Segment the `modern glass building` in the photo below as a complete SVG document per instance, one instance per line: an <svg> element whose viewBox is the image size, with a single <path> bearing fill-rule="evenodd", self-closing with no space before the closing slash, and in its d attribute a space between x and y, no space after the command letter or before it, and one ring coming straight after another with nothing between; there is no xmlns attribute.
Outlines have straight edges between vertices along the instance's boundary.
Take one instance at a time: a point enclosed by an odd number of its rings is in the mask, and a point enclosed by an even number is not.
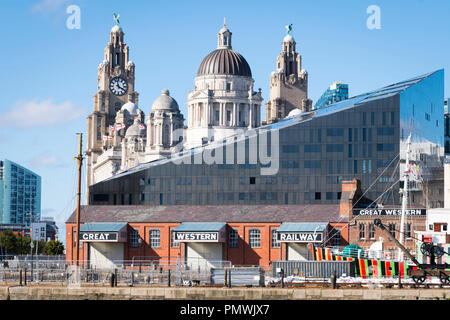
<svg viewBox="0 0 450 320"><path fill-rule="evenodd" d="M444 100L444 128L445 148L445 153L446 155L450 155L450 115L448 109L448 101L449 99L448 98Z"/></svg>
<svg viewBox="0 0 450 320"><path fill-rule="evenodd" d="M325 91L315 104L314 109L319 109L328 106L328 105L348 99L348 84L344 84L339 82L335 82Z"/></svg>
<svg viewBox="0 0 450 320"><path fill-rule="evenodd" d="M350 98L310 112L298 114L275 123L248 131L244 137L238 135L197 148L173 154L172 158L145 163L91 186L89 204L99 205L185 205L286 204L337 204L341 199L341 181L359 178L366 197L385 204L400 204L399 192L402 185L400 179L403 172L407 137L411 134L411 163L420 170L420 179L411 183L412 194L410 198L411 204L425 204L430 207L440 206L443 201L443 182L442 178L444 135L441 109L444 90L444 70L439 70ZM437 196L431 201L427 201L422 184L427 184L427 188L434 188Z"/></svg>
<svg viewBox="0 0 450 320"><path fill-rule="evenodd" d="M33 172L9 160L5 159L4 161L0 161L0 224L24 224L30 226L32 222L40 221L41 203L41 177Z"/></svg>

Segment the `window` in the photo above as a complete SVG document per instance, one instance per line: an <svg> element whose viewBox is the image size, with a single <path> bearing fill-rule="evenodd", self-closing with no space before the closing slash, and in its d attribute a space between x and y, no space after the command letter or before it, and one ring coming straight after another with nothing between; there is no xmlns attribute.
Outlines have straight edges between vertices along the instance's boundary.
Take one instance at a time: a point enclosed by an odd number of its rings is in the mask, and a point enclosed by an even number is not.
<svg viewBox="0 0 450 320"><path fill-rule="evenodd" d="M341 144L327 144L326 147L326 152L343 152L343 145Z"/></svg>
<svg viewBox="0 0 450 320"><path fill-rule="evenodd" d="M278 199L277 194L276 192L260 192L260 200L276 200Z"/></svg>
<svg viewBox="0 0 450 320"><path fill-rule="evenodd" d="M307 145L304 145L304 152L321 152L321 145L319 144L311 144Z"/></svg>
<svg viewBox="0 0 450 320"><path fill-rule="evenodd" d="M344 129L342 128L328 128L327 131L327 136L343 136L344 134Z"/></svg>
<svg viewBox="0 0 450 320"><path fill-rule="evenodd" d="M351 158L353 153L352 150L352 146L354 145L350 144L348 146L348 157Z"/></svg>
<svg viewBox="0 0 450 320"><path fill-rule="evenodd" d="M231 119L231 111L227 110L227 121L230 121Z"/></svg>
<svg viewBox="0 0 450 320"><path fill-rule="evenodd" d="M365 128L363 128L363 132L362 141L364 141L365 142L367 138L367 129Z"/></svg>
<svg viewBox="0 0 450 320"><path fill-rule="evenodd" d="M394 134L394 128L384 127L380 128L377 128L377 135L380 136L393 136Z"/></svg>
<svg viewBox="0 0 450 320"><path fill-rule="evenodd" d="M282 161L282 168L298 168L299 166L298 161L290 160L286 160L288 161Z"/></svg>
<svg viewBox="0 0 450 320"><path fill-rule="evenodd" d="M393 236L394 238L395 236L395 224L391 223L388 225L388 229L389 231Z"/></svg>
<svg viewBox="0 0 450 320"><path fill-rule="evenodd" d="M252 248L259 248L260 246L260 230L258 229L253 229L249 230L249 246Z"/></svg>
<svg viewBox="0 0 450 320"><path fill-rule="evenodd" d="M271 242L272 248L280 248L280 243L277 239L277 229L272 229L272 240Z"/></svg>
<svg viewBox="0 0 450 320"><path fill-rule="evenodd" d="M405 226L405 237L406 239L410 239L411 237L411 223L407 223Z"/></svg>
<svg viewBox="0 0 450 320"><path fill-rule="evenodd" d="M306 160L304 163L304 168L321 168L321 163L320 161L312 160Z"/></svg>
<svg viewBox="0 0 450 320"><path fill-rule="evenodd" d="M238 231L236 229L232 228L231 227L229 234L229 248L238 248Z"/></svg>
<svg viewBox="0 0 450 320"><path fill-rule="evenodd" d="M340 230L332 229L331 236L331 245L335 247L342 245L341 244L341 235Z"/></svg>
<svg viewBox="0 0 450 320"><path fill-rule="evenodd" d="M358 172L358 161L356 160L353 161L354 167L354 172L353 173L357 174Z"/></svg>
<svg viewBox="0 0 450 320"><path fill-rule="evenodd" d="M352 131L353 133L352 128L349 128L348 131L348 141L351 142L352 142Z"/></svg>
<svg viewBox="0 0 450 320"><path fill-rule="evenodd" d="M282 148L282 152L285 153L298 153L299 151L299 146L297 145L283 145Z"/></svg>
<svg viewBox="0 0 450 320"><path fill-rule="evenodd" d="M375 113L373 112L371 112L371 125L374 125L375 123Z"/></svg>
<svg viewBox="0 0 450 320"><path fill-rule="evenodd" d="M178 185L192 185L192 178L188 177L184 178L177 178L176 183Z"/></svg>
<svg viewBox="0 0 450 320"><path fill-rule="evenodd" d="M283 176L282 179L282 184L298 184L299 182L299 177L297 176Z"/></svg>
<svg viewBox="0 0 450 320"><path fill-rule="evenodd" d="M176 241L175 240L175 233L173 229L171 232L171 241L172 239L171 244L172 248L178 248L180 247L180 243Z"/></svg>
<svg viewBox="0 0 450 320"><path fill-rule="evenodd" d="M382 125L385 126L386 124L386 112L382 112Z"/></svg>
<svg viewBox="0 0 450 320"><path fill-rule="evenodd" d="M219 117L220 113L217 109L215 112L215 121L218 122L220 118Z"/></svg>
<svg viewBox="0 0 450 320"><path fill-rule="evenodd" d="M226 90L228 93L231 89L231 83L226 83ZM226 39L224 39L224 42L226 42Z"/></svg>
<svg viewBox="0 0 450 320"><path fill-rule="evenodd" d="M321 192L315 192L315 200L321 200Z"/></svg>
<svg viewBox="0 0 450 320"><path fill-rule="evenodd" d="M369 229L369 239L371 240L375 239L375 228L373 223L371 223L368 225Z"/></svg>
<svg viewBox="0 0 450 320"><path fill-rule="evenodd" d="M365 225L361 223L359 225L359 238L361 239L365 239Z"/></svg>
<svg viewBox="0 0 450 320"><path fill-rule="evenodd" d="M251 184L255 184L256 180L256 178L254 177L250 177L249 180L250 185Z"/></svg>
<svg viewBox="0 0 450 320"><path fill-rule="evenodd" d="M131 229L130 238L130 242L131 248L139 248L139 241L140 237L138 232L139 231L133 228Z"/></svg>
<svg viewBox="0 0 450 320"><path fill-rule="evenodd" d="M394 144L377 144L377 151L394 151Z"/></svg>
<svg viewBox="0 0 450 320"><path fill-rule="evenodd" d="M160 246L160 230L158 229L154 229L150 230L150 247L153 248L159 248Z"/></svg>
<svg viewBox="0 0 450 320"><path fill-rule="evenodd" d="M262 176L260 177L261 181L261 184L275 184L277 183L277 179L276 177L268 176Z"/></svg>
<svg viewBox="0 0 450 320"><path fill-rule="evenodd" d="M206 177L199 177L198 179L197 177L196 184L199 185L210 185L211 183L211 182L210 178Z"/></svg>
<svg viewBox="0 0 450 320"><path fill-rule="evenodd" d="M239 195L239 200L255 200L255 193L253 192L240 192Z"/></svg>

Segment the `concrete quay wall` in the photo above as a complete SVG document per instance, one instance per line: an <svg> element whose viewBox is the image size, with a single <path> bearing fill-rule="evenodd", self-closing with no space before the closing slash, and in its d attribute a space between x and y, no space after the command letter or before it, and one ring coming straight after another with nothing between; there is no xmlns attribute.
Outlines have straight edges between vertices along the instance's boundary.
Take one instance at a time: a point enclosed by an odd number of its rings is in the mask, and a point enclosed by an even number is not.
<svg viewBox="0 0 450 320"><path fill-rule="evenodd" d="M383 288L369 289L295 288L207 288L162 288L155 287L151 288L145 287L82 287L78 288L62 287L46 287L22 286L7 287L0 287L0 300L119 300L245 300L307 300L311 299L318 300L450 300L450 289L389 289Z"/></svg>

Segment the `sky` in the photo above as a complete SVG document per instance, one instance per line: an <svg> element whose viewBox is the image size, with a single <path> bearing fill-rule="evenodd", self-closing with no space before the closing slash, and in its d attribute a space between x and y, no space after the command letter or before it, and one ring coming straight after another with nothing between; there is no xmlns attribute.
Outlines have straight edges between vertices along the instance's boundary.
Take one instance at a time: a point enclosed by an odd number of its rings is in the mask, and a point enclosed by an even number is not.
<svg viewBox="0 0 450 320"><path fill-rule="evenodd" d="M297 50L302 56L302 68L307 70L309 77L308 94L314 104L329 85L336 81L347 83L352 96L439 69L445 69L445 84L449 81L450 53L450 25L448 21L450 1L446 0L349 0L343 1L321 0L268 1L162 0L143 1L93 0L0 0L1 57L0 62L2 79L0 89L0 159L8 159L29 168L42 177L42 192L41 215L54 217L60 229L59 238L65 243L65 222L76 207L77 166L74 159L78 151L77 132L86 133L86 118L93 110L93 96L96 92L97 66L103 59L103 51L109 39L109 33L114 24L113 13L119 13L121 26L125 33L125 41L130 48L130 58L136 65L136 89L139 93L139 106L147 115L153 102L166 87L178 103L183 114L187 117L186 97L192 89L197 70L203 58L217 47L217 33L221 28L225 17L232 36L233 49L243 55L250 65L255 82L254 89L261 88L264 102L269 101L269 78L281 49L281 42L286 33L285 26L292 23ZM379 28L370 28L374 12L367 9L372 5L379 7ZM72 21L73 7L79 8L79 28L68 28ZM450 97L450 88L445 86L445 96ZM264 107L261 118L265 119Z"/></svg>

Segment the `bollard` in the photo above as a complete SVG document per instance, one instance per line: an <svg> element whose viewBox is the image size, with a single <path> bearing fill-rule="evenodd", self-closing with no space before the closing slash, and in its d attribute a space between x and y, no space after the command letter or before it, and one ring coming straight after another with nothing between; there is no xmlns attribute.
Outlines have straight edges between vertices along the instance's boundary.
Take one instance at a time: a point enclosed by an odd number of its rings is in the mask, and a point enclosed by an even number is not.
<svg viewBox="0 0 450 320"><path fill-rule="evenodd" d="M131 287L133 287L134 283L134 273L132 270L131 275Z"/></svg>
<svg viewBox="0 0 450 320"><path fill-rule="evenodd" d="M113 287L114 287L115 279L115 274L113 273L111 273L110 282L110 286Z"/></svg>
<svg viewBox="0 0 450 320"><path fill-rule="evenodd" d="M171 271L169 268L168 273L168 287L171 287Z"/></svg>
<svg viewBox="0 0 450 320"><path fill-rule="evenodd" d="M19 285L22 286L22 269L20 269L19 272Z"/></svg>
<svg viewBox="0 0 450 320"><path fill-rule="evenodd" d="M227 287L228 287L227 280L228 273L227 269L224 269L224 286Z"/></svg>
<svg viewBox="0 0 450 320"><path fill-rule="evenodd" d="M114 272L114 286L117 287L117 269L115 269Z"/></svg>
<svg viewBox="0 0 450 320"><path fill-rule="evenodd" d="M281 287L284 288L284 270L282 267L281 272Z"/></svg>
<svg viewBox="0 0 450 320"><path fill-rule="evenodd" d="M403 286L401 282L401 276L399 273L398 280L398 287L400 288L404 287Z"/></svg>
<svg viewBox="0 0 450 320"><path fill-rule="evenodd" d="M231 288L232 284L232 276L231 278L232 274L232 270L230 268L228 271L228 287Z"/></svg>
<svg viewBox="0 0 450 320"><path fill-rule="evenodd" d="M330 277L330 279L332 286L333 289L336 289L337 287L336 280L337 282L336 271L333 271L333 273Z"/></svg>
<svg viewBox="0 0 450 320"><path fill-rule="evenodd" d="M27 270L28 269L24 268L24 284L26 287L27 283Z"/></svg>

